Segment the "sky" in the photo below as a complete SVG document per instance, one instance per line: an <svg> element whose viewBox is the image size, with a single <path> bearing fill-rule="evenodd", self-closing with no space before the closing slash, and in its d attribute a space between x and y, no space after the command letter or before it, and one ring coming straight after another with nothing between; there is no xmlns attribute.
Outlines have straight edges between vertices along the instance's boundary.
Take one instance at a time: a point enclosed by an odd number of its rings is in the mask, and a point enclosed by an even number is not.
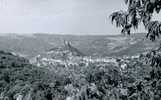
<svg viewBox="0 0 161 100"><path fill-rule="evenodd" d="M109 17L110 14L115 11L127 9L124 3L124 0L0 0L0 34L13 33L23 34L40 33L64 34L70 34L79 35L92 34L96 35L103 34L118 34L120 33L120 29L111 24ZM141 25L141 28L137 31L139 32L143 32L144 30Z"/></svg>

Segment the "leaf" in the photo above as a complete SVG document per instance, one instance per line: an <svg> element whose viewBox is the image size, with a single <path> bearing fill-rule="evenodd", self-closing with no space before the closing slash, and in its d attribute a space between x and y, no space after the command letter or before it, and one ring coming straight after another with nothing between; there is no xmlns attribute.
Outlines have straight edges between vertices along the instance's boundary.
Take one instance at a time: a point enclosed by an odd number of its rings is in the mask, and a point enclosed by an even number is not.
<svg viewBox="0 0 161 100"><path fill-rule="evenodd" d="M110 15L111 21L112 23L115 22L117 27L124 27L127 23L129 18L128 17L128 16L127 12L122 11L119 11L115 12Z"/></svg>

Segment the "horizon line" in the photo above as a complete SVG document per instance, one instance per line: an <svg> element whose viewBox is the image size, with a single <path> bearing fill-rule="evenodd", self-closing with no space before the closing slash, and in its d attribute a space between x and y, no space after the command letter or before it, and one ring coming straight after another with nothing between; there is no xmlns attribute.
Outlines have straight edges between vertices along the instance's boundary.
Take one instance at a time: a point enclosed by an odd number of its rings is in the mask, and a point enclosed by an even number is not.
<svg viewBox="0 0 161 100"><path fill-rule="evenodd" d="M86 33L79 33L75 34L71 33L52 33L38 32L34 32L32 33L0 33L0 36L14 35L24 36L37 35L63 35L61 36L65 35L69 35L72 36L70 35L75 36L111 36L124 35L120 33L114 33L110 34L102 33L98 34L100 33L95 34L93 33L84 34ZM134 34L142 34L147 32L140 32L138 33L131 33L131 35Z"/></svg>

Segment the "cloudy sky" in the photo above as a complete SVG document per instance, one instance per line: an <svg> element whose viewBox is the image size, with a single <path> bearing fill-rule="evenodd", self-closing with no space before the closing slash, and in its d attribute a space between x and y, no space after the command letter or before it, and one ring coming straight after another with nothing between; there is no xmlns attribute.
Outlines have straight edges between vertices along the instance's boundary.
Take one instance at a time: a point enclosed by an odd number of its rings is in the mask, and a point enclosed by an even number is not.
<svg viewBox="0 0 161 100"><path fill-rule="evenodd" d="M17 33L21 34L28 33L47 33L68 34L116 34L120 32L120 29L118 29L113 25L111 25L109 18L108 19L109 14L116 10L125 9L126 7L124 4L124 0L0 0L0 32L1 34L6 33ZM139 31L143 31L142 27Z"/></svg>

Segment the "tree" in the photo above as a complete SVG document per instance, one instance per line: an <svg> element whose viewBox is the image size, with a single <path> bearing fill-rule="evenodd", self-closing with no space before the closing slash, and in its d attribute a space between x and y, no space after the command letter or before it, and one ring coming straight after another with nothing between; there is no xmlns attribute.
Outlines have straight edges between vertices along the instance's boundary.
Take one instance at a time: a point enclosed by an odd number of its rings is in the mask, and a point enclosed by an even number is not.
<svg viewBox="0 0 161 100"><path fill-rule="evenodd" d="M147 34L147 38L148 38L153 41L158 37L158 39L161 34L161 22L153 20L152 19L153 14L154 16L154 12L159 13L161 9L161 0L124 0L126 5L128 6L128 7L127 11L118 11L111 14L110 16L112 23L115 22L117 27L121 27L122 28L121 33L130 35L131 31L130 33L131 28L137 29L139 24L141 24L141 23L146 27L144 28L148 31Z"/></svg>
<svg viewBox="0 0 161 100"><path fill-rule="evenodd" d="M144 25L146 30L147 30L147 34L146 37L153 41L160 37L161 33L161 22L160 22L157 20L153 20L152 18L154 15L154 13L159 13L161 9L161 0L124 0L126 5L128 6L127 11L118 11L111 14L110 16L112 23L116 22L116 27L120 27L122 28L121 33L130 35L130 32L132 28L137 29L139 24L143 24ZM152 65L149 76L148 81L144 80L140 80L143 81L140 83L144 83L143 85L137 84L133 84L135 85L133 86L138 88L136 89L140 91L138 93L137 91L138 97L141 97L140 99L145 100L151 100L148 98L145 99L145 97L148 97L149 93L145 93L146 89L149 88L148 85L151 84L149 92L150 90L152 93L151 97L150 95L149 97L153 100L159 100L159 98L161 98L160 92L161 94L161 77L160 79L161 73L161 45L160 48L157 50L153 50L148 53L145 58L148 58L148 62L151 67ZM136 93L132 93L133 95ZM131 91L130 89L127 90ZM141 65L140 67L142 67ZM143 88L145 89L142 89ZM143 99L142 97L143 96Z"/></svg>

